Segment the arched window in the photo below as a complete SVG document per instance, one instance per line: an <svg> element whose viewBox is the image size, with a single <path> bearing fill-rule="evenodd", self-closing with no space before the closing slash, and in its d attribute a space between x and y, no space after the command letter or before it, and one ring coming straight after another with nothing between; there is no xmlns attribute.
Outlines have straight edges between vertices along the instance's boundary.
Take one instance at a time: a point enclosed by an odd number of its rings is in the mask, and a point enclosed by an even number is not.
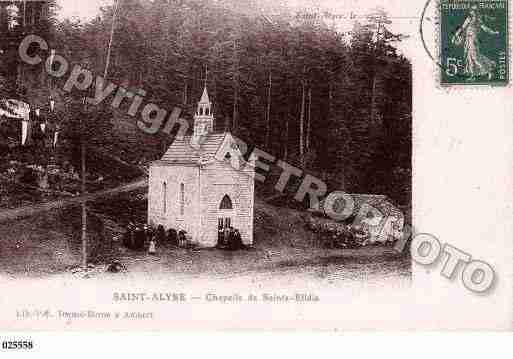
<svg viewBox="0 0 513 359"><path fill-rule="evenodd" d="M167 210L167 186L166 182L164 182L162 188L163 207L163 213L165 214Z"/></svg>
<svg viewBox="0 0 513 359"><path fill-rule="evenodd" d="M184 185L182 182L180 185L180 215L184 215L185 196L184 191Z"/></svg>
<svg viewBox="0 0 513 359"><path fill-rule="evenodd" d="M209 115L209 108L206 108L206 113L204 114Z"/></svg>
<svg viewBox="0 0 513 359"><path fill-rule="evenodd" d="M225 195L222 200L220 205L220 209L222 210L225 209L229 209L229 210L233 209L232 202L229 196L227 195Z"/></svg>
<svg viewBox="0 0 513 359"><path fill-rule="evenodd" d="M200 115L203 115L203 107L200 107Z"/></svg>

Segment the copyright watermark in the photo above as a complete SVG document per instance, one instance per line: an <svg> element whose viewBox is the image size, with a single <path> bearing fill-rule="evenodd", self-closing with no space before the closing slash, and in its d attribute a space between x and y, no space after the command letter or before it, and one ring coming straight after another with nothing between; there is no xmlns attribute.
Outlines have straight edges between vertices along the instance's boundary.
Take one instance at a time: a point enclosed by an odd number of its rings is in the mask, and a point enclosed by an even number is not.
<svg viewBox="0 0 513 359"><path fill-rule="evenodd" d="M496 280L495 272L491 265L482 260L475 259L470 254L447 243L442 243L438 238L431 234L427 233L416 233L413 228L409 226L405 226L403 233L403 237L396 242L394 249L398 252L403 252L409 241L409 248L412 260L419 265L431 268L443 263L440 273L443 277L451 280L456 278L458 271L461 273L460 279L466 289L475 293L488 293L493 287Z"/></svg>

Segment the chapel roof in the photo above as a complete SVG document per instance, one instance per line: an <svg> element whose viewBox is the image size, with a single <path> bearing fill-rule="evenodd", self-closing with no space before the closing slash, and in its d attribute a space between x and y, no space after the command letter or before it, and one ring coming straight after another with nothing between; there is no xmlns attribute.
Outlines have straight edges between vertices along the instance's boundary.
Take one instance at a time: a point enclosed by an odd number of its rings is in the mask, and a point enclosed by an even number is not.
<svg viewBox="0 0 513 359"><path fill-rule="evenodd" d="M223 143L228 133L210 133L207 135L199 148L194 148L191 144L192 136L185 136L181 139L176 138L161 159L161 162L170 163L176 163L185 164L189 163L196 164L202 159L206 159L213 158Z"/></svg>

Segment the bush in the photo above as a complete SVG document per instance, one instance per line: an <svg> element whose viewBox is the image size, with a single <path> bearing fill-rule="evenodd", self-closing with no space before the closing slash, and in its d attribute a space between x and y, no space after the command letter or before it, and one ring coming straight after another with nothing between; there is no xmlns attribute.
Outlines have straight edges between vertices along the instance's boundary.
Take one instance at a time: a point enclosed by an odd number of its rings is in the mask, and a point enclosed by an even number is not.
<svg viewBox="0 0 513 359"><path fill-rule="evenodd" d="M311 218L307 222L307 228L318 235L326 247L331 248L358 248L366 245L370 234L362 228L326 220Z"/></svg>
<svg viewBox="0 0 513 359"><path fill-rule="evenodd" d="M20 179L19 177L20 182L21 182L28 185L37 186L38 184L38 173L34 170L29 168L25 168L21 174Z"/></svg>

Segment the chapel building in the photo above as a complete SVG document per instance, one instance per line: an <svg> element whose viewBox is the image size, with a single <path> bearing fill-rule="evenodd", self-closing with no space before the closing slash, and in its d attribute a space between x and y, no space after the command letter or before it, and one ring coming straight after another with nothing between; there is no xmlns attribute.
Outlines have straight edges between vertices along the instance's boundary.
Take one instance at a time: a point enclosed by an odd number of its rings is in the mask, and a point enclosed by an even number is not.
<svg viewBox="0 0 513 359"><path fill-rule="evenodd" d="M229 132L215 133L212 105L205 87L194 117L193 135L176 138L162 158L150 164L148 203L148 222L154 226L163 225L165 229L186 230L191 236L193 241L202 247L215 247L218 242L218 233L226 227L232 227L239 230L244 245L253 245L254 191L254 166L244 161L235 139Z"/></svg>

